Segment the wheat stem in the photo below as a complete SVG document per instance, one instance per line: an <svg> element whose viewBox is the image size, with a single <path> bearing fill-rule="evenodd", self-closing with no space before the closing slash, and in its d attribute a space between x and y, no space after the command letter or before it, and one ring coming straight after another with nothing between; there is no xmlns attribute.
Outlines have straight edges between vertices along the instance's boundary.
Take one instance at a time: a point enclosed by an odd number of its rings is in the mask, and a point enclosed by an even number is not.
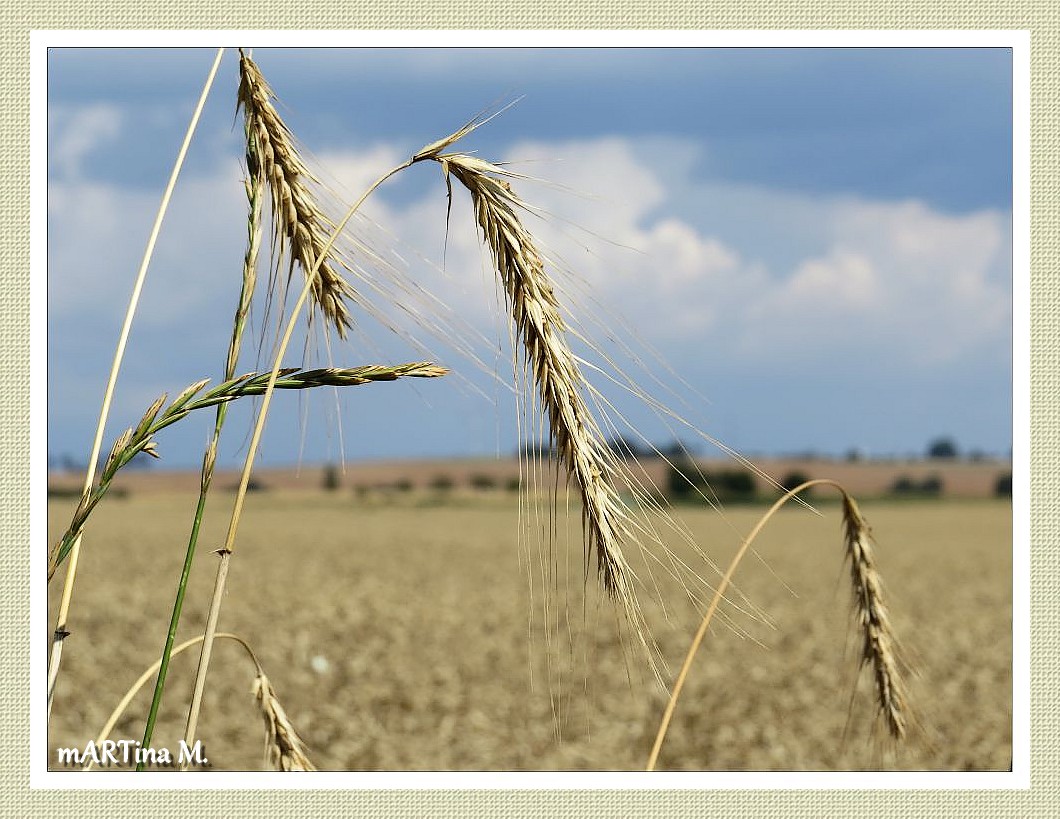
<svg viewBox="0 0 1060 819"><path fill-rule="evenodd" d="M413 164L416 159L411 159L387 172L374 182L348 210L312 263L306 275L306 280L277 349L274 362L258 413L245 460L224 545L218 552L220 558L198 666L192 700L190 704L184 739L189 745L193 744L202 700L216 625L227 577L229 564L256 455L273 393L277 386L281 370L281 362L291 339L301 311L309 296L323 261L346 225L367 198L388 179ZM442 374L445 370L439 370L436 374Z"/></svg>
<svg viewBox="0 0 1060 819"><path fill-rule="evenodd" d="M178 584L152 699L145 726L141 747L150 748L154 728L163 695L166 678L196 550L207 497L213 476L219 440L227 413L228 402L217 404L213 434L205 452L201 472L200 489L184 562ZM241 287L235 312L224 373L226 381L234 376L242 344L243 334L257 280L257 267L262 231L261 227L265 180L260 164L256 159L256 145L249 137L248 129L246 149L248 174L245 186L248 202L247 241L241 279ZM143 762L137 764L137 771L143 770Z"/></svg>
<svg viewBox="0 0 1060 819"><path fill-rule="evenodd" d="M203 109L218 70L224 49L219 47L193 113L159 207L132 291L105 391L85 478L82 501L88 496L91 489L115 386L142 288L166 211ZM67 623L81 547L82 533L78 531L70 547L71 555L63 588L53 635L48 680L48 712L50 716L65 638L69 635ZM48 572L50 580L54 569Z"/></svg>

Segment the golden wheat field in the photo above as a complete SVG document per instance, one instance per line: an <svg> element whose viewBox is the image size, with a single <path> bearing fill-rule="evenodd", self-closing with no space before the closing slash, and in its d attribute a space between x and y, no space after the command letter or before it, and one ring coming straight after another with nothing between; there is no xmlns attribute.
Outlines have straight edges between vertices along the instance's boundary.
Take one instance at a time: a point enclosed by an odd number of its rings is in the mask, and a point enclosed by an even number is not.
<svg viewBox="0 0 1060 819"><path fill-rule="evenodd" d="M570 571L556 570L551 595L529 583L514 494L368 503L347 492L269 491L250 496L219 627L250 642L315 764L320 770L643 770L667 697L634 646L622 640L611 605L594 592L583 593L577 513L572 511ZM766 625L730 607L727 612L752 640L718 622L698 656L659 760L659 770L1008 770L1011 756L1011 507L1004 501L866 502L861 506L874 530L894 624L917 674L909 684L922 727L894 756L871 737L872 691L866 673L849 708L859 646L851 637L849 593L837 505L820 499L821 518L799 507L783 510L737 573L738 590L773 622ZM102 503L86 532L77 601L55 698L49 748L83 746L97 733L127 688L160 653L184 550L191 494L134 494ZM198 733L214 770L264 769L262 721L250 692L254 669L234 642L221 641L215 649ZM657 592L644 595L645 615L669 668L677 669L700 620L660 572ZM763 509L682 507L678 513L713 559L724 565ZM194 567L179 640L202 632L215 566L209 550L220 541L230 495L215 493L207 513L201 558ZM175 658L153 746L176 748L184 726L196 651ZM113 738L139 739L150 693L143 690L118 724ZM50 539L60 535L71 513L71 500L49 502Z"/></svg>

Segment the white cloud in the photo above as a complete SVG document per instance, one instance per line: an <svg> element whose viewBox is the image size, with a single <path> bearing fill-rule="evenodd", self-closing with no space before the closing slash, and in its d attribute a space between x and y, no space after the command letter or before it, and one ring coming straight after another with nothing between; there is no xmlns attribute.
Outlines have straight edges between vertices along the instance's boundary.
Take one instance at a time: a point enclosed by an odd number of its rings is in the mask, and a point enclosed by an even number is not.
<svg viewBox="0 0 1060 819"><path fill-rule="evenodd" d="M83 106L69 106L53 105L49 107L48 126L50 173L68 178L80 177L82 165L94 149L114 139L121 133L123 114L121 109L111 104L97 103Z"/></svg>
<svg viewBox="0 0 1060 819"><path fill-rule="evenodd" d="M50 183L48 192L49 308L52 319L62 318L81 310L113 310L123 281L127 292L136 272L137 254L143 250L150 224L150 197L105 183L74 182Z"/></svg>
<svg viewBox="0 0 1060 819"><path fill-rule="evenodd" d="M754 346L774 348L786 339L798 338L804 350L818 350L828 345L845 344L850 351L887 350L893 359L915 366L945 363L992 345L1007 348L1011 309L1006 216L992 211L953 216L936 212L919 202L886 203L849 200L806 203L818 213L823 252L793 264L789 272L781 271L775 286L762 294L748 313L757 329Z"/></svg>
<svg viewBox="0 0 1060 819"><path fill-rule="evenodd" d="M118 325L125 309L163 193L164 171L149 187L101 181L95 153L107 154L109 162L120 161L122 130L128 120L124 110L111 104L53 105L49 107L48 258L50 320L72 322L78 315L97 326ZM237 164L217 163L214 171L184 172L174 191L144 286L136 326L187 326L187 320L210 312L219 296L229 292L232 281L238 287L246 204Z"/></svg>
<svg viewBox="0 0 1060 819"><path fill-rule="evenodd" d="M921 203L826 198L731 185L703 185L688 178L689 149L662 153L626 139L608 138L594 141L516 144L506 155L526 162L515 168L556 182L555 187L517 180L515 189L547 217L528 221L549 258L558 262L557 284L576 312L589 313L605 335L615 323L607 309L626 318L641 340L668 351L674 359L692 349L720 351L730 360L857 354L908 366L953 362L1007 342L1010 310L1007 215L991 211L959 215L940 213ZM403 285L378 296L396 324L426 317L439 325L438 334L461 345L471 332L452 328L464 321L494 340L508 336L492 276L464 192L456 192L446 236L447 199L441 178L416 170L426 182L423 194L374 198L366 210L382 229L366 229L366 242L380 257L409 273ZM76 163L86 155L88 141L63 143L61 155L74 180L53 183L50 190L52 321L85 309L120 313L157 204L156 196L76 180ZM245 205L236 167L181 183L160 243L140 322L168 327L231 308L242 251ZM404 157L379 144L358 152L326 154L319 159L348 200ZM109 120L99 111L94 133L105 138ZM445 248L444 271L434 270L417 256L440 263Z"/></svg>
<svg viewBox="0 0 1060 819"><path fill-rule="evenodd" d="M49 310L53 320L84 312L119 316L124 311L161 198L161 191L142 192L100 183L74 181L49 185ZM182 179L175 192L160 234L142 297L142 310L137 323L177 325L206 310L223 294L239 284L242 234L245 230L245 196L235 168L231 175Z"/></svg>
<svg viewBox="0 0 1060 819"><path fill-rule="evenodd" d="M784 295L790 299L790 307L811 310L824 303L831 311L870 310L880 296L878 282L871 261L863 254L841 248L832 248L827 257L810 259L799 264L783 289Z"/></svg>
<svg viewBox="0 0 1060 819"><path fill-rule="evenodd" d="M383 174L407 159L389 145L379 144L355 150L340 152L329 151L318 155L314 164L327 174L327 180L333 180L336 184L336 193L350 205L367 190L369 186Z"/></svg>

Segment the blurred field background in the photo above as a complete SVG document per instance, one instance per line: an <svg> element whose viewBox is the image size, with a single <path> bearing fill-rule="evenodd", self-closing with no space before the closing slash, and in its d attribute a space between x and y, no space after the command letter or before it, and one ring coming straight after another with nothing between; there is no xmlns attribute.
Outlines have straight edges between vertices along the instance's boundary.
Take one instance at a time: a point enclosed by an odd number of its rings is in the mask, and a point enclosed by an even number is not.
<svg viewBox="0 0 1060 819"><path fill-rule="evenodd" d="M559 572L547 625L540 585L531 590L519 544L518 496L500 479L449 487L432 470L416 470L421 488L357 488L350 475L310 472L300 484L263 472L264 490L249 495L220 626L251 643L316 765L323 770L642 770L667 698L635 650L623 644L611 607L592 587L583 594L577 508L570 510L568 573ZM1011 758L1012 620L1011 504L984 491L976 497L862 500L862 508L875 532L894 624L918 673L910 683L923 727L904 748L891 755L871 737L872 690L863 674L845 730L860 645L852 640L839 508L823 491L813 500L823 516L795 507L782 511L737 573L738 589L773 620L775 629L730 610L752 641L719 624L698 657L661 755L660 770L1008 770ZM48 747L83 746L94 737L127 688L161 651L195 496L159 475L130 473L125 495L105 499L89 523ZM263 770L262 724L249 690L254 674L241 649L226 640L215 647L199 734L214 769ZM683 505L676 511L714 561L724 566L765 506L730 505L723 514L701 505ZM209 553L223 536L233 495L213 493L178 640L201 634L216 567ZM646 614L667 664L676 672L700 619L677 587L657 577L667 611L645 596ZM175 749L183 728L197 650L175 658L154 745ZM150 693L144 690L118 725L114 738L139 740ZM55 542L68 522L76 499L58 496L49 500L49 541Z"/></svg>

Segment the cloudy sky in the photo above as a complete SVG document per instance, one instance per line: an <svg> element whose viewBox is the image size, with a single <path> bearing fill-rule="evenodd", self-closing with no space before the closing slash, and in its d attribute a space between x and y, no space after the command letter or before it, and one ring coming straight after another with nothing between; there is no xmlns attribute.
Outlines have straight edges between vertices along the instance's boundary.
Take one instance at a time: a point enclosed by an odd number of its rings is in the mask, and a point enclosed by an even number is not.
<svg viewBox="0 0 1060 819"><path fill-rule="evenodd" d="M541 214L528 217L584 343L576 342L619 429L628 421L652 442L696 441L694 432L621 387L628 379L691 425L746 454L861 451L882 456L920 453L935 436L952 436L962 449L1007 455L1011 444L1012 62L1007 49L447 49L255 49L254 57L279 97L280 110L336 200L353 201L374 177L480 112L515 102L458 146L532 176L515 187ZM447 222L445 185L437 168L414 168L378 192L367 204L357 235L389 262L370 271L381 288L416 287L390 305L381 299L382 322L358 312L359 332L329 353L336 366L432 358L454 369L455 377L412 385L387 384L303 397L279 395L263 447L264 465L381 457L509 454L519 444L507 323L463 197L456 196ZM214 52L197 49L62 49L51 49L48 60L48 452L82 461L88 450L118 330L154 213ZM246 222L240 123L235 114L237 54L227 52L167 217L130 341L106 440L136 421L155 397L222 370L239 279ZM197 465L212 420L205 414L164 432L159 445L169 467ZM240 460L251 418L247 401L228 429L223 461ZM328 363L320 337L291 349L289 365ZM420 331L402 320L410 312L425 317L439 332ZM253 340L272 328L258 308ZM252 348L239 369L260 366Z"/></svg>

